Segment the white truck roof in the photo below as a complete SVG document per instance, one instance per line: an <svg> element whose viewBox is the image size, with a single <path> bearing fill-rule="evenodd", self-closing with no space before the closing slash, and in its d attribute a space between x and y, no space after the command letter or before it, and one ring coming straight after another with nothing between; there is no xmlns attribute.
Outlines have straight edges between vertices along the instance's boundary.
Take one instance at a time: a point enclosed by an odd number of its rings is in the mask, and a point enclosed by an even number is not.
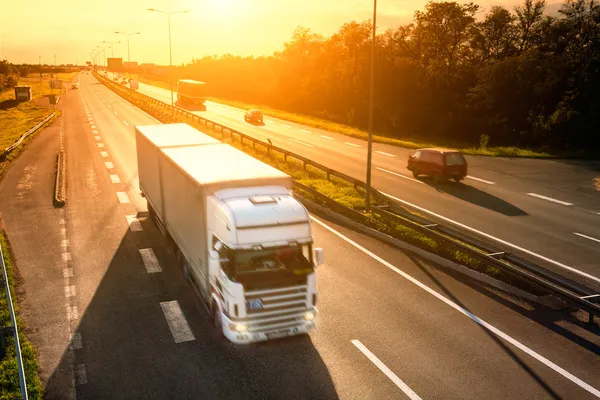
<svg viewBox="0 0 600 400"><path fill-rule="evenodd" d="M161 148L168 147L175 147L191 145L195 145L216 144L221 142L207 135L202 133L196 129L185 123L176 123L174 124L164 124L140 126L135 127L142 135L157 147Z"/></svg>
<svg viewBox="0 0 600 400"><path fill-rule="evenodd" d="M206 145L178 147L161 147L163 154L189 176L196 181L199 186L203 187L205 195L210 195L221 189L261 186L282 186L288 189L292 189L292 178L283 172L258 160L227 144L218 143Z"/></svg>

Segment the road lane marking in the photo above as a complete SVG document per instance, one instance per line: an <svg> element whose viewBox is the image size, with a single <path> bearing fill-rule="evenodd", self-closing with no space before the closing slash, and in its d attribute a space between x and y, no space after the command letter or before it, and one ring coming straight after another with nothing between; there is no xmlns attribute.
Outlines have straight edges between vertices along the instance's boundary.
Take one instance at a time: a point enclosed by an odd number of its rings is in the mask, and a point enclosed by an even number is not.
<svg viewBox="0 0 600 400"><path fill-rule="evenodd" d="M103 98L103 102L106 102L105 98L104 100Z"/></svg>
<svg viewBox="0 0 600 400"><path fill-rule="evenodd" d="M113 163L109 161L105 162L104 163L107 169L113 169L114 167Z"/></svg>
<svg viewBox="0 0 600 400"><path fill-rule="evenodd" d="M310 147L314 147L313 145L300 141L293 139L288 139L290 140L297 143Z"/></svg>
<svg viewBox="0 0 600 400"><path fill-rule="evenodd" d="M68 239L65 239L61 240L61 247L65 247L65 248L69 246L69 241Z"/></svg>
<svg viewBox="0 0 600 400"><path fill-rule="evenodd" d="M72 335L71 346L74 350L80 349L83 347L82 344L82 337L80 332L76 332Z"/></svg>
<svg viewBox="0 0 600 400"><path fill-rule="evenodd" d="M82 385L87 383L87 376L85 364L75 365L75 370L76 384L78 385Z"/></svg>
<svg viewBox="0 0 600 400"><path fill-rule="evenodd" d="M550 263L554 265L588 278L600 283L600 278L594 276L544 256L511 243L471 227L448 218L419 206L385 193L381 192L384 195L392 199L429 214L460 227L476 233L485 237L496 241L499 243L506 245Z"/></svg>
<svg viewBox="0 0 600 400"><path fill-rule="evenodd" d="M112 108L110 104L107 106L110 108Z"/></svg>
<svg viewBox="0 0 600 400"><path fill-rule="evenodd" d="M567 206L569 206L574 205L571 203L559 200L545 196L534 193L527 193L527 195L538 198L542 199L559 204Z"/></svg>
<svg viewBox="0 0 600 400"><path fill-rule="evenodd" d="M130 203L129 199L126 193L124 192L117 192L117 195L119 202L123 204Z"/></svg>
<svg viewBox="0 0 600 400"><path fill-rule="evenodd" d="M304 133L311 134L311 132L307 130L301 129L299 129L299 131Z"/></svg>
<svg viewBox="0 0 600 400"><path fill-rule="evenodd" d="M468 175L467 174L466 178L477 181L488 184L493 185L496 183L494 182L479 178Z"/></svg>
<svg viewBox="0 0 600 400"><path fill-rule="evenodd" d="M97 130L92 130L93 135L94 134L98 134L100 132Z"/></svg>
<svg viewBox="0 0 600 400"><path fill-rule="evenodd" d="M143 249L139 249L140 254L144 265L148 273L153 273L162 272L162 270L152 248L145 248Z"/></svg>
<svg viewBox="0 0 600 400"><path fill-rule="evenodd" d="M600 239L597 239L580 233L574 232L574 236L575 235L594 241L600 243Z"/></svg>
<svg viewBox="0 0 600 400"><path fill-rule="evenodd" d="M362 146L349 142L344 142L344 144L354 147L360 147Z"/></svg>
<svg viewBox="0 0 600 400"><path fill-rule="evenodd" d="M121 121L127 126L129 126L129 125L125 120Z"/></svg>
<svg viewBox="0 0 600 400"><path fill-rule="evenodd" d="M96 126L95 125L91 125L91 129L96 129Z"/></svg>
<svg viewBox="0 0 600 400"><path fill-rule="evenodd" d="M89 124L92 125L95 123L93 121L89 121Z"/></svg>
<svg viewBox="0 0 600 400"><path fill-rule="evenodd" d="M97 143L97 146L100 148L104 148L104 144L102 143Z"/></svg>
<svg viewBox="0 0 600 400"><path fill-rule="evenodd" d="M396 157L396 155L380 151L374 151L377 153L390 157Z"/></svg>
<svg viewBox="0 0 600 400"><path fill-rule="evenodd" d="M110 176L111 182L116 184L121 183L121 181L118 175L114 174L111 174Z"/></svg>
<svg viewBox="0 0 600 400"><path fill-rule="evenodd" d="M114 114L118 116L119 115L117 111L114 111Z"/></svg>
<svg viewBox="0 0 600 400"><path fill-rule="evenodd" d="M322 135L320 135L320 137L328 140L336 140L333 138L328 136Z"/></svg>
<svg viewBox="0 0 600 400"><path fill-rule="evenodd" d="M536 352L487 322L481 319L469 311L448 299L447 298L393 265L326 224L312 216L311 219L329 231L388 268L440 300L460 313L466 316L474 322L483 327L537 360L590 393L600 398L600 391L585 382Z"/></svg>
<svg viewBox="0 0 600 400"><path fill-rule="evenodd" d="M287 128L291 128L291 126L283 124L281 124L281 126Z"/></svg>
<svg viewBox="0 0 600 400"><path fill-rule="evenodd" d="M160 302L161 307L166 319L175 342L178 343L195 340L194 336L190 329L186 319L177 301Z"/></svg>
<svg viewBox="0 0 600 400"><path fill-rule="evenodd" d="M422 184L424 184L425 183L417 179L411 178L407 176L385 169L378 167L374 167L378 170L394 175L408 180L416 182Z"/></svg>
<svg viewBox="0 0 600 400"><path fill-rule="evenodd" d="M65 298L68 298L76 296L76 290L74 285L68 285L67 287L66 285L64 289L65 293Z"/></svg>
<svg viewBox="0 0 600 400"><path fill-rule="evenodd" d="M72 267L68 267L63 269L63 274L64 278L72 278L74 276L73 273L73 269Z"/></svg>
<svg viewBox="0 0 600 400"><path fill-rule="evenodd" d="M101 137L97 135L95 136L95 140L100 141L101 139Z"/></svg>
<svg viewBox="0 0 600 400"><path fill-rule="evenodd" d="M88 121L92 121L94 119L92 117L88 117Z"/></svg>
<svg viewBox="0 0 600 400"><path fill-rule="evenodd" d="M66 305L67 317L68 321L78 320L79 318L78 310L77 306L72 306Z"/></svg>
<svg viewBox="0 0 600 400"><path fill-rule="evenodd" d="M102 157L106 158L108 157L108 153L105 151L101 151L100 153Z"/></svg>
<svg viewBox="0 0 600 400"><path fill-rule="evenodd" d="M65 222L64 218L61 218L61 220L59 222L60 225L66 225L66 220Z"/></svg>
<svg viewBox="0 0 600 400"><path fill-rule="evenodd" d="M66 262L67 261L71 261L72 257L71 259L71 253L69 252L64 252L60 255L62 256L62 260Z"/></svg>
<svg viewBox="0 0 600 400"><path fill-rule="evenodd" d="M136 216L137 215L126 215L126 217L129 227L131 231L136 232L143 231L142 225Z"/></svg>
<svg viewBox="0 0 600 400"><path fill-rule="evenodd" d="M395 374L377 357L365 346L358 340L352 340L351 343L360 351L382 372L399 388L412 400L421 400L421 398L403 381Z"/></svg>

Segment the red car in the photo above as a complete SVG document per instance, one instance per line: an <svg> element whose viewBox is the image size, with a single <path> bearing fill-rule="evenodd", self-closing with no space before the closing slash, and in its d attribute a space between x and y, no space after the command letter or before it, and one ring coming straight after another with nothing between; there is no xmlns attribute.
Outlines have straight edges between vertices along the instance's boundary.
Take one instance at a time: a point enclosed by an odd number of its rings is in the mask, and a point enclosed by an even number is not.
<svg viewBox="0 0 600 400"><path fill-rule="evenodd" d="M424 149L420 149L411 154L408 160L407 169L411 171L416 179L421 175L431 176L437 183L442 182L448 179L453 179L458 182L464 179L467 175L467 164L466 160L461 152L455 150L435 148L428 148Z"/></svg>

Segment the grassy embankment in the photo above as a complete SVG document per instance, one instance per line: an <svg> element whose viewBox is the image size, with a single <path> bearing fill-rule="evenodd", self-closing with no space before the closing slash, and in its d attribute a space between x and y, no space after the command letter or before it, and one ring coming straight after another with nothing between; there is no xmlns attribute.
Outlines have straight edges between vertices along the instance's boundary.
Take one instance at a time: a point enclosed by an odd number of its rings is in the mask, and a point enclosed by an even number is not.
<svg viewBox="0 0 600 400"><path fill-rule="evenodd" d="M514 147L489 147L485 145L478 147L461 146L460 144L452 143L433 143L423 142L416 139L409 139L403 140L375 134L372 141L411 149L415 149L427 147L447 147L460 149L465 154L473 155L503 157L544 158L550 158L554 156L544 152L540 152ZM247 109L256 108L261 110L264 114L272 117L338 133L351 137L366 140L368 136L367 132L354 127L326 120L316 117L280 110L267 106L215 98L211 101L243 109ZM164 81L149 78L143 75L138 75L141 82L168 89L170 88L168 83Z"/></svg>
<svg viewBox="0 0 600 400"><path fill-rule="evenodd" d="M130 100L127 88L109 81L103 81L115 92L130 101L162 122L166 123L175 122L186 122L202 131L236 147L250 155L291 175L296 181L313 189L346 207L361 213L365 208L365 191L335 177L328 179L326 173L309 165L305 168L301 161L288 157L287 161L281 154L274 152L269 152L268 148L258 145L254 147L247 141L243 143L235 136L233 140L229 134L215 131L196 122L177 115L173 119L167 109L149 104L134 95ZM374 209L365 224L384 233L450 260L454 261L477 271L515 285L527 290L532 290L529 286L514 280L495 267L486 264L464 252L459 247L446 243L438 242L435 238L429 237L410 228L398 223L386 221L378 211ZM301 195L316 203L326 206L320 199L304 191ZM355 214L351 211L341 208L334 210L351 218L356 218Z"/></svg>
<svg viewBox="0 0 600 400"><path fill-rule="evenodd" d="M44 119L53 110L36 105L36 100L53 92L49 86L49 78L45 77L40 81L39 77L32 77L19 79L19 85L27 85L32 87L32 101L18 103L14 101L14 89L10 89L0 92L0 150L3 150L21 137L21 135ZM38 374L38 366L33 347L24 334L25 330L23 323L18 315L17 297L15 293L15 274L10 256L10 247L4 232L0 232L0 244L2 248L15 310L17 314L17 321L24 365L26 374L27 387L30 399L40 399L42 395L41 385ZM0 399L15 399L20 398L20 391L14 342L12 338L7 339L7 354L0 362ZM11 323L6 295L3 284L0 293L0 327L10 326ZM5 162L0 164L0 175L8 163L19 153L30 138L27 138L22 145L9 154ZM56 74L58 79L70 82L75 73ZM58 89L53 91L58 94Z"/></svg>
<svg viewBox="0 0 600 400"><path fill-rule="evenodd" d="M18 304L16 304L17 297L15 291L15 272L12 264L10 247L4 232L0 230L0 245L2 249L13 301L17 318L17 323L19 330L19 335L26 378L27 388L30 399L41 399L42 395L41 383L38 374L38 366L34 350L31 344L24 335L24 326L18 314ZM7 351L6 355L0 362L0 399L20 399L20 388L15 350L14 340L10 336L7 340ZM0 327L12 326L4 286L4 284L0 290Z"/></svg>

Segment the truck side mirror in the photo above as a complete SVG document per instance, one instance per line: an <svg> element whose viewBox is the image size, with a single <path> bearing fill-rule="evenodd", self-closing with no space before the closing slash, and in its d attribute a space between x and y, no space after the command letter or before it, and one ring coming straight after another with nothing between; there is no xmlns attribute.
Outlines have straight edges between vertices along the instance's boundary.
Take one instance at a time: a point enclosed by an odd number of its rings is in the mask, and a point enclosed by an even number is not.
<svg viewBox="0 0 600 400"><path fill-rule="evenodd" d="M216 277L220 268L220 264L219 255L217 251L213 250L209 252L209 260L208 260L210 275L214 277L215 275Z"/></svg>
<svg viewBox="0 0 600 400"><path fill-rule="evenodd" d="M314 260L315 267L317 267L323 265L324 259L324 253L322 248L315 248L314 251Z"/></svg>

